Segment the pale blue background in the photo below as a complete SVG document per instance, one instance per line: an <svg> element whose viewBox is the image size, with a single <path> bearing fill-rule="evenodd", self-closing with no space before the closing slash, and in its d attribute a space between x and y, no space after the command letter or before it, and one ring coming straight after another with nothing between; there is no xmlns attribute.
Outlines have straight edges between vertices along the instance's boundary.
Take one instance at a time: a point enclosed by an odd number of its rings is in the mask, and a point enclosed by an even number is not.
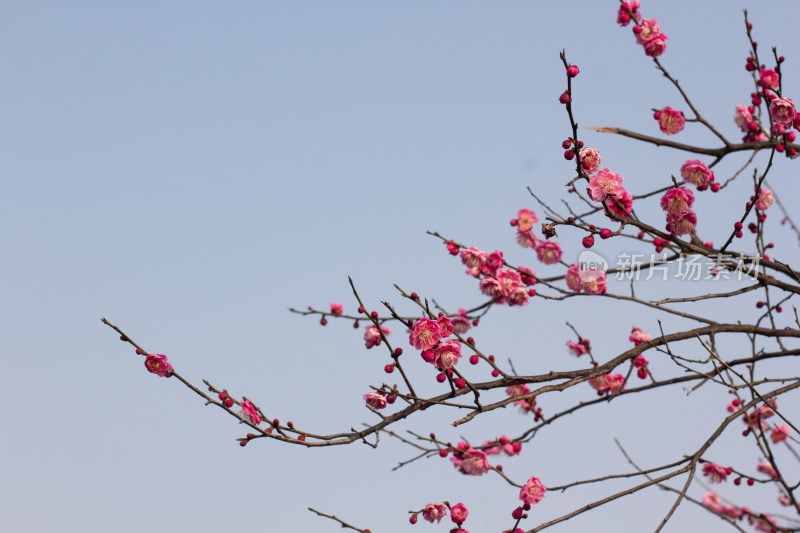
<svg viewBox="0 0 800 533"><path fill-rule="evenodd" d="M575 109L580 125L616 125L658 135L650 108L686 107L635 43L630 29L615 26L616 1L599 2L209 2L0 2L0 246L3 429L0 434L0 519L6 532L337 531L339 527L304 510L310 505L374 532L409 531L406 511L433 501L465 502L471 511L465 527L475 533L509 529L518 491L495 476L462 477L445 460L423 460L391 474L390 468L414 452L384 437L376 451L362 445L314 450L261 441L239 448L243 428L172 380L157 379L99 318L106 315L150 351L165 353L184 376L249 396L271 415L317 432L340 432L375 418L363 408L362 394L383 381L386 352L366 349L350 323L333 321L324 329L286 309L341 301L353 313L348 274L372 309L388 298L408 313L391 284L434 298L450 310L483 302L475 283L425 230L436 230L467 244L504 251L511 262L530 265L541 275L559 275L562 267L545 267L517 245L508 222L522 206L542 211L524 189L529 185L556 207L575 168L563 161L560 143L571 132L558 97L565 85L559 50L582 69L575 86ZM671 461L694 451L724 416L729 395L709 386L689 397L678 388L573 415L527 444L520 458L500 460L519 483L536 474L549 486L629 469L612 442L616 435L644 467ZM644 16L657 17L669 39L663 63L681 80L703 114L733 140L740 139L731 114L753 89L743 68L748 51L740 9L753 2L650 1L643 3ZM602 299L555 304L536 300L523 309L497 309L473 333L482 347L526 373L581 367L564 349L570 321L592 340L600 360L626 349L631 325L656 333L655 315ZM666 184L687 156L581 130L635 195ZM553 531L645 531L655 529L674 497L653 489L566 523ZM797 96L796 3L779 1L751 7L764 59L773 43L786 57L785 94ZM399 427L477 441L523 432L528 420L510 408L452 431L453 413L425 412ZM745 175L721 195L698 195L699 232L720 243L748 197L749 178ZM522 525L527 529L600 497L593 487L549 495ZM718 462L753 472L756 461L735 425L710 453ZM686 504L666 531L699 531L723 525L716 517ZM791 207L798 192L796 164L779 159L770 182ZM777 510L774 490L728 486L722 494L767 511ZM782 260L797 260L795 239L773 207L768 225ZM587 388L539 400L546 414L593 394ZM755 317L754 293L746 307L709 306L705 312L731 320ZM408 359L422 390L439 391L428 366ZM716 147L714 138L692 125L677 140ZM574 261L582 234L562 230L565 260ZM652 285L655 294L698 293L707 285ZM595 247L607 256L636 246L617 239ZM725 178L745 160L738 155L717 170ZM637 208L661 218L655 199ZM407 347L400 329L392 326L395 345Z"/></svg>

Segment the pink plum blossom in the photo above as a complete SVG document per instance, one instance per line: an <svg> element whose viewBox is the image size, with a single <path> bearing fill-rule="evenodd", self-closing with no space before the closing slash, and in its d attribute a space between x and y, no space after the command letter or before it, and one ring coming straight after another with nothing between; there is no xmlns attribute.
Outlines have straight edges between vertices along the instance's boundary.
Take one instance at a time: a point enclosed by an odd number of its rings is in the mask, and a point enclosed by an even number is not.
<svg viewBox="0 0 800 533"><path fill-rule="evenodd" d="M673 135L678 133L683 130L685 123L685 119L681 111L679 111L667 106L662 109L659 113L659 127L662 132L668 135Z"/></svg>
<svg viewBox="0 0 800 533"><path fill-rule="evenodd" d="M773 478L777 478L778 474L773 466L770 462L765 461L760 463L756 466L758 471Z"/></svg>
<svg viewBox="0 0 800 533"><path fill-rule="evenodd" d="M644 44L644 49L646 56L651 57L658 57L663 54L666 48L666 42L667 36L663 34L660 34L655 37L651 39ZM682 124L679 130L682 129Z"/></svg>
<svg viewBox="0 0 800 533"><path fill-rule="evenodd" d="M638 45L643 45L650 40L656 38L661 33L658 24L657 19L653 18L654 19L644 19L637 25L633 29L633 31L636 36L636 41Z"/></svg>
<svg viewBox="0 0 800 533"><path fill-rule="evenodd" d="M451 517L452 521L460 526L466 519L468 515L468 511L466 507L463 503L459 503L451 507Z"/></svg>
<svg viewBox="0 0 800 533"><path fill-rule="evenodd" d="M586 147L580 150L580 159L583 166L584 164L584 172L589 175L591 175L598 171L600 165L602 160L598 150L592 148Z"/></svg>
<svg viewBox="0 0 800 533"><path fill-rule="evenodd" d="M386 407L387 403L385 396L383 394L372 392L363 395L363 399L367 402L365 403L375 409L382 409Z"/></svg>
<svg viewBox="0 0 800 533"><path fill-rule="evenodd" d="M562 249L559 243L555 241L543 241L536 247L537 257L540 262L549 265L557 263L561 260L562 254Z"/></svg>
<svg viewBox="0 0 800 533"><path fill-rule="evenodd" d="M725 482L727 478L727 473L726 469L716 464L712 463L704 463L702 470L704 476L708 477L710 482L714 483L718 483Z"/></svg>
<svg viewBox="0 0 800 533"><path fill-rule="evenodd" d="M502 298L503 294L502 287L500 283L496 278L487 276L482 278L479 285L479 288L482 294L492 298Z"/></svg>
<svg viewBox="0 0 800 533"><path fill-rule="evenodd" d="M601 294L605 293L607 289L607 281L606 274L604 271L597 269L588 269L579 272L579 276L581 284L581 288L584 293L592 295Z"/></svg>
<svg viewBox="0 0 800 533"><path fill-rule="evenodd" d="M761 69L759 74L761 81L763 81L765 85L773 89L778 88L780 83L780 78L778 74L775 70L771 69Z"/></svg>
<svg viewBox="0 0 800 533"><path fill-rule="evenodd" d="M545 497L546 489L538 477L531 477L523 487L520 492L519 499L525 503L532 505L536 505Z"/></svg>
<svg viewBox="0 0 800 533"><path fill-rule="evenodd" d="M585 345L581 343L577 343L569 339L566 344L570 353L575 356L578 357L588 353L588 351Z"/></svg>
<svg viewBox="0 0 800 533"><path fill-rule="evenodd" d="M157 375L160 377L169 377L173 372L173 367L168 361L166 355L160 354L148 354L144 363L148 371Z"/></svg>
<svg viewBox="0 0 800 533"><path fill-rule="evenodd" d="M768 515L763 515L763 517L753 517L752 515L748 515L748 520L755 530L760 531L771 533L775 533L776 531L777 522L773 518Z"/></svg>
<svg viewBox="0 0 800 533"><path fill-rule="evenodd" d="M529 291L524 286L516 285L507 297L507 303L511 306L523 306L528 304L530 295Z"/></svg>
<svg viewBox="0 0 800 533"><path fill-rule="evenodd" d="M753 117L749 110L747 106L741 105L736 105L736 110L734 114L734 120L738 127L744 132L748 131L749 124L753 122Z"/></svg>
<svg viewBox="0 0 800 533"><path fill-rule="evenodd" d="M433 349L434 353L433 363L436 368L441 371L452 368L462 356L460 343L456 340L451 339L441 343Z"/></svg>
<svg viewBox="0 0 800 533"><path fill-rule="evenodd" d="M454 325L448 317L444 316L440 316L437 320L437 324L439 328L439 331L441 338L445 338L449 336L453 333L454 329Z"/></svg>
<svg viewBox="0 0 800 533"><path fill-rule="evenodd" d="M506 387L505 391L508 396L511 397L524 395L530 393L529 387L525 384L520 384L516 385L513 385Z"/></svg>
<svg viewBox="0 0 800 533"><path fill-rule="evenodd" d="M469 330L471 326L471 322L467 316L465 308L459 308L458 312L451 320L453 327L454 332L460 335L465 333Z"/></svg>
<svg viewBox="0 0 800 533"><path fill-rule="evenodd" d="M727 516L733 519L738 519L742 513L736 507L722 504L720 497L716 493L708 492L703 497L703 505L715 512L722 515Z"/></svg>
<svg viewBox="0 0 800 533"><path fill-rule="evenodd" d="M443 517L447 516L448 511L446 505L442 504L438 504L428 503L422 513L422 515L425 520L432 523L435 521L439 524Z"/></svg>
<svg viewBox="0 0 800 533"><path fill-rule="evenodd" d="M777 99L770 101L769 110L770 115L776 123L790 126L793 122L797 113L795 106L792 100L787 98L775 98Z"/></svg>
<svg viewBox="0 0 800 533"><path fill-rule="evenodd" d="M255 425L260 424L262 420L255 407L248 399L244 398L241 404L241 409L239 413L240 417L244 420L248 421Z"/></svg>
<svg viewBox="0 0 800 533"><path fill-rule="evenodd" d="M378 329L375 325L368 325L365 330L364 337L365 345L367 349L371 349L372 347L380 345L382 340L380 333ZM384 335L388 335L392 332L385 326L380 326L380 330L382 331Z"/></svg>
<svg viewBox="0 0 800 533"><path fill-rule="evenodd" d="M424 318L417 321L414 325L410 336L409 341L416 349L425 350L432 348L441 338L440 328L438 322Z"/></svg>
<svg viewBox="0 0 800 533"><path fill-rule="evenodd" d="M692 191L686 187L682 186L680 187L673 187L666 191L660 202L661 208L665 211L679 213L687 209L691 208L694 201L694 195Z"/></svg>
<svg viewBox="0 0 800 533"><path fill-rule="evenodd" d="M479 476L489 471L491 467L488 461L486 453L484 451L472 448L470 448L459 455L460 457L457 465L462 474ZM451 459L456 465L455 457Z"/></svg>
<svg viewBox="0 0 800 533"><path fill-rule="evenodd" d="M522 246L528 248L536 248L540 242L538 238L535 236L531 230L524 230L518 229L517 234L517 242Z"/></svg>
<svg viewBox="0 0 800 533"><path fill-rule="evenodd" d="M600 395L608 393L615 394L621 389L624 383L624 375L620 374L612 374L608 373L588 379L589 385L597 391L599 396Z"/></svg>
<svg viewBox="0 0 800 533"><path fill-rule="evenodd" d="M714 177L713 173L708 166L698 160L688 160L681 166L680 170L681 176L685 182L693 184L699 189L705 189L710 183L714 181Z"/></svg>
<svg viewBox="0 0 800 533"><path fill-rule="evenodd" d="M632 13L636 21L641 20L641 15L638 11L640 0L630 0L621 4L618 10L617 17L617 23L624 27L628 25L631 20L631 13Z"/></svg>
<svg viewBox="0 0 800 533"><path fill-rule="evenodd" d="M755 208L762 211L767 209L772 205L774 198L773 192L769 189L761 189L759 195L756 199L755 204Z"/></svg>
<svg viewBox="0 0 800 533"><path fill-rule="evenodd" d="M471 246L470 248L461 250L460 255L462 263L468 268L467 273L473 276L477 277L479 274L481 266L486 264L488 257L487 253Z"/></svg>
<svg viewBox="0 0 800 533"><path fill-rule="evenodd" d="M776 425L772 430L770 437L773 443L778 443L783 441L787 439L790 433L789 428L785 425Z"/></svg>
<svg viewBox="0 0 800 533"><path fill-rule="evenodd" d="M634 327L629 337L629 341L633 342L638 347L642 342L646 342L650 340L651 336L640 329L642 328Z"/></svg>
<svg viewBox="0 0 800 533"><path fill-rule="evenodd" d="M502 295L507 298L512 294L515 288L521 284L521 276L515 270L509 269L503 269L497 273L497 279L501 286Z"/></svg>
<svg viewBox="0 0 800 533"><path fill-rule="evenodd" d="M680 236L691 233L695 229L697 222L697 218L695 212L690 209L684 209L683 211L679 212L670 211L667 216L667 223L666 227L667 231L676 236Z"/></svg>
<svg viewBox="0 0 800 533"><path fill-rule="evenodd" d="M518 228L523 231L531 230L534 224L538 223L539 220L535 212L529 209L520 209L518 212Z"/></svg>
<svg viewBox="0 0 800 533"><path fill-rule="evenodd" d="M582 289L582 285L580 277L580 271L576 265L570 265L567 272L565 276L565 281L569 289L575 292L581 292Z"/></svg>
<svg viewBox="0 0 800 533"><path fill-rule="evenodd" d="M487 257L486 265L493 274L498 270L503 267L503 252L496 250Z"/></svg>
<svg viewBox="0 0 800 533"><path fill-rule="evenodd" d="M623 187L619 190L618 190L615 196L607 198L605 204L611 212L621 217L629 217L631 211L633 198L629 191L628 191Z"/></svg>
<svg viewBox="0 0 800 533"><path fill-rule="evenodd" d="M590 178L587 193L590 198L595 201L602 201L606 195L614 195L624 189L622 185L623 177L619 174L606 168L600 170Z"/></svg>

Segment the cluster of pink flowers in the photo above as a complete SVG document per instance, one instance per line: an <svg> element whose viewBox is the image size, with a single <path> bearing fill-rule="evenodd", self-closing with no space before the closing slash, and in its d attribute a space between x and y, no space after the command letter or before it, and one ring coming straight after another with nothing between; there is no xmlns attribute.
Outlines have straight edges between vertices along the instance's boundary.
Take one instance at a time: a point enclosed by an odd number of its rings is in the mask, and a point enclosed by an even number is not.
<svg viewBox="0 0 800 533"><path fill-rule="evenodd" d="M633 32L636 38L637 44L642 45L647 56L654 57L660 56L666 50L666 42L667 36L661 33L656 19L643 19L638 10L640 6L640 0L629 0L620 4L617 14L617 23L624 27L628 25L632 20L636 23L633 27Z"/></svg>
<svg viewBox="0 0 800 533"><path fill-rule="evenodd" d="M680 167L680 172L681 176L685 182L694 185L698 191L704 191L714 182L715 178L712 170L705 164L698 160L688 160Z"/></svg>
<svg viewBox="0 0 800 533"><path fill-rule="evenodd" d="M737 125L745 134L741 141L746 142L762 142L767 140L768 136L754 119L755 107L753 106L748 107L743 105L736 105L736 109L734 115L734 120Z"/></svg>
<svg viewBox="0 0 800 533"><path fill-rule="evenodd" d="M531 477L523 487L520 492L519 499L525 503L532 505L538 504L544 497L546 492L546 489L538 477Z"/></svg>
<svg viewBox="0 0 800 533"><path fill-rule="evenodd" d="M595 269L590 269L580 270L574 265L570 265L565 276L565 280L568 287L575 292L583 292L591 295L602 294L606 292L607 288L607 278L606 274L603 270Z"/></svg>
<svg viewBox="0 0 800 533"><path fill-rule="evenodd" d="M578 357L588 353L588 350L586 346L583 342L577 343L569 339L566 344L570 353L575 356Z"/></svg>
<svg viewBox="0 0 800 533"><path fill-rule="evenodd" d="M262 420L255 407L248 399L244 398L241 404L240 417L244 420L248 421L255 425L260 424Z"/></svg>
<svg viewBox="0 0 800 533"><path fill-rule="evenodd" d="M708 477L710 482L715 483L721 483L726 481L729 474L729 471L725 468L713 463L704 463L702 470L704 476Z"/></svg>
<svg viewBox="0 0 800 533"><path fill-rule="evenodd" d="M535 421L538 421L542 416L542 408L537 406L536 397L529 397L531 398L517 400L512 404L519 407L522 413L525 414L533 412L535 417ZM510 397L520 396L528 394L531 392L526 384L510 385L505 390L506 394Z"/></svg>
<svg viewBox="0 0 800 533"><path fill-rule="evenodd" d="M622 184L624 178L619 174L611 171L606 168L600 170L590 178L587 193L590 199L599 202L605 201L605 204L611 212L621 217L629 217L632 206L632 196L625 188Z"/></svg>
<svg viewBox="0 0 800 533"><path fill-rule="evenodd" d="M173 367L168 361L166 356L162 354L148 354L144 363L148 371L162 377L170 377L173 372Z"/></svg>
<svg viewBox="0 0 800 533"><path fill-rule="evenodd" d="M783 441L787 439L790 433L790 429L785 425L781 424L773 427L770 437L773 443L778 443Z"/></svg>
<svg viewBox="0 0 800 533"><path fill-rule="evenodd" d="M560 245L554 241L541 241L533 234L532 229L533 225L539 220L534 211L527 209L519 210L517 219L512 220L512 225L517 227L517 241L521 246L534 249L537 253L537 257L542 263L550 265L560 261L563 253Z"/></svg>
<svg viewBox="0 0 800 533"><path fill-rule="evenodd" d="M662 109L654 113L654 118L658 121L660 130L667 135L673 135L682 131L685 125L685 118L682 112L667 106Z"/></svg>
<svg viewBox="0 0 800 533"><path fill-rule="evenodd" d="M716 493L708 492L703 497L703 505L704 505L715 513L734 519L738 519L743 514L740 510L733 506L729 505L725 505L722 503L720 498Z"/></svg>
<svg viewBox="0 0 800 533"><path fill-rule="evenodd" d="M380 331L378 329L375 325L368 325L365 330L364 337L365 345L367 349L371 349L372 347L380 345L382 340L380 332L381 330L384 335L388 335L392 332L385 326L380 326Z"/></svg>
<svg viewBox="0 0 800 533"><path fill-rule="evenodd" d="M453 327L454 332L460 335L466 333L470 328L472 324L470 320L467 316L466 310L463 308L459 308L458 312L451 320Z"/></svg>
<svg viewBox="0 0 800 533"><path fill-rule="evenodd" d="M509 456L513 456L518 455L521 451L521 444L515 443L509 438L505 436L501 436L495 441L487 441L483 444L482 448L485 453L489 455L494 455L499 454L502 452Z"/></svg>
<svg viewBox="0 0 800 533"><path fill-rule="evenodd" d="M589 385L597 391L598 396L601 396L605 394L615 394L623 388L625 377L621 374L611 374L609 373L588 379Z"/></svg>
<svg viewBox="0 0 800 533"><path fill-rule="evenodd" d="M416 348L422 350L422 358L435 366L438 370L442 371L453 368L462 356L460 342L454 339L443 340L454 332L455 327L452 321L445 316L440 316L436 321L423 318L418 320L412 328L409 339L409 343Z"/></svg>
<svg viewBox="0 0 800 533"><path fill-rule="evenodd" d="M462 474L469 475L480 476L492 469L488 461L486 452L475 448L465 442L460 442L457 446L451 458L452 463Z"/></svg>
<svg viewBox="0 0 800 533"><path fill-rule="evenodd" d="M531 289L527 289L526 285L535 284L534 273L528 269L524 270L524 276L512 268L502 268L504 265L502 252L496 251L490 254L473 247L461 251L461 261L468 268L467 273L480 279L480 289L483 294L495 299L497 303L507 303L511 306L518 306L527 305L529 297L536 293Z"/></svg>
<svg viewBox="0 0 800 533"><path fill-rule="evenodd" d="M639 346L643 342L648 342L651 338L650 334L644 332L638 327L634 327L629 337L629 341L634 342L635 346Z"/></svg>
<svg viewBox="0 0 800 533"><path fill-rule="evenodd" d="M667 231L676 236L681 236L689 233L696 227L697 219L695 212L691 208L694 201L694 195L691 190L682 186L671 188L665 193L660 202L661 207L667 213L666 220L666 227Z"/></svg>

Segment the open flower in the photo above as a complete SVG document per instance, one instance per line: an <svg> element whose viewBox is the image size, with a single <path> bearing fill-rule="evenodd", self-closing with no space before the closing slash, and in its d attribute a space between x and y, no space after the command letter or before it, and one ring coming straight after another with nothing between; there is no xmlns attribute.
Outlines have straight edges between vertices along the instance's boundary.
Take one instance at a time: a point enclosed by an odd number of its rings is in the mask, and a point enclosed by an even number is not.
<svg viewBox="0 0 800 533"><path fill-rule="evenodd" d="M173 371L173 367L168 361L166 355L160 354L148 354L144 363L148 371L162 377L169 377Z"/></svg>
<svg viewBox="0 0 800 533"><path fill-rule="evenodd" d="M523 487L520 492L519 499L528 504L535 505L545 497L546 489L538 477L531 477Z"/></svg>
<svg viewBox="0 0 800 533"><path fill-rule="evenodd" d="M425 520L433 523L435 519L438 524L443 517L447 516L448 511L446 505L442 504L438 504L428 503L422 513L422 515Z"/></svg>
<svg viewBox="0 0 800 533"><path fill-rule="evenodd" d="M262 420L255 407L248 399L244 398L241 404L241 409L239 413L240 417L244 420L248 421L255 425L260 424Z"/></svg>

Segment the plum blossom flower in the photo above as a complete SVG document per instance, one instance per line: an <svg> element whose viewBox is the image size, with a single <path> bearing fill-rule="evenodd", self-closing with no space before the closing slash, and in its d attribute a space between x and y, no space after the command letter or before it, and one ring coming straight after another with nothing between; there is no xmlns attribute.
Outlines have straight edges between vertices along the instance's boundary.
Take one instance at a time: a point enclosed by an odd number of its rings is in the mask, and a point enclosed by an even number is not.
<svg viewBox="0 0 800 533"><path fill-rule="evenodd" d="M714 181L714 175L710 168L700 161L698 160L688 160L681 166L680 170L681 176L685 182L693 184L700 190L707 188L710 183Z"/></svg>
<svg viewBox="0 0 800 533"><path fill-rule="evenodd" d="M651 39L644 44L645 55L649 57L658 57L663 54L666 48L666 44L665 42L668 37L662 33Z"/></svg>
<svg viewBox="0 0 800 533"><path fill-rule="evenodd" d="M451 507L451 518L453 522L460 526L466 519L468 515L468 511L466 507L463 503L459 503Z"/></svg>
<svg viewBox="0 0 800 533"><path fill-rule="evenodd" d="M538 504L545 496L546 490L540 479L534 476L530 478L520 491L519 499L525 503L532 505Z"/></svg>
<svg viewBox="0 0 800 533"><path fill-rule="evenodd" d="M641 15L638 11L640 4L640 0L630 0L627 2L623 2L618 9L617 18L617 23L624 27L628 25L631 20L631 12L636 22L641 19Z"/></svg>
<svg viewBox="0 0 800 533"><path fill-rule="evenodd" d="M666 105L658 114L659 127L662 132L668 135L673 135L678 133L683 130L685 123L685 119L682 112Z"/></svg>
<svg viewBox="0 0 800 533"><path fill-rule="evenodd" d="M518 228L523 231L531 230L534 224L538 223L539 220L535 212L529 209L520 209L518 212Z"/></svg>
<svg viewBox="0 0 800 533"><path fill-rule="evenodd" d="M432 348L438 342L442 336L440 330L439 324L435 321L423 318L417 321L414 325L410 336L409 341L416 349L425 350Z"/></svg>
<svg viewBox="0 0 800 533"><path fill-rule="evenodd" d="M460 255L462 263L468 268L467 273L473 276L478 277L482 265L485 265L489 254L474 247L469 247L471 248L461 250Z"/></svg>
<svg viewBox="0 0 800 533"><path fill-rule="evenodd" d="M638 45L643 45L650 40L656 38L661 33L658 24L657 19L653 18L654 19L644 19L637 25L633 29L633 31L636 36L636 41Z"/></svg>
<svg viewBox="0 0 800 533"><path fill-rule="evenodd" d="M619 190L618 190L615 196L607 198L605 204L611 212L621 217L629 217L631 212L633 199L631 193L623 187Z"/></svg>
<svg viewBox="0 0 800 533"><path fill-rule="evenodd" d="M434 353L433 363L436 368L441 371L452 368L462 356L460 343L456 340L451 339L443 342L438 345L433 349Z"/></svg>
<svg viewBox="0 0 800 533"><path fill-rule="evenodd" d="M598 150L593 148L585 147L579 153L581 162L585 173L591 175L598 171L600 165L602 160Z"/></svg>
<svg viewBox="0 0 800 533"><path fill-rule="evenodd" d="M624 189L622 185L623 176L606 168L600 170L590 178L587 193L590 198L595 201L602 201L606 195L615 195L619 192Z"/></svg>
<svg viewBox="0 0 800 533"><path fill-rule="evenodd" d="M248 421L255 425L260 424L262 420L255 407L248 399L244 398L241 404L241 409L239 413L240 417L244 420Z"/></svg>
<svg viewBox="0 0 800 533"><path fill-rule="evenodd" d="M749 110L747 106L741 105L736 105L736 110L734 114L734 120L738 127L744 132L748 131L749 124L753 122L753 117Z"/></svg>
<svg viewBox="0 0 800 533"><path fill-rule="evenodd" d="M570 265L567 272L565 276L565 281L569 289L575 292L581 292L582 289L582 285L580 277L580 271L576 265Z"/></svg>
<svg viewBox="0 0 800 533"><path fill-rule="evenodd" d="M775 70L771 69L761 69L759 73L761 81L767 86L773 89L777 89L780 83L780 78L778 74Z"/></svg>
<svg viewBox="0 0 800 533"><path fill-rule="evenodd" d="M785 425L780 424L773 427L770 437L773 443L778 443L783 441L787 439L790 433L789 428Z"/></svg>
<svg viewBox="0 0 800 533"><path fill-rule="evenodd" d="M503 292L502 287L500 283L496 278L487 276L482 278L479 285L479 288L482 294L492 298L500 298L503 296Z"/></svg>
<svg viewBox="0 0 800 533"><path fill-rule="evenodd" d="M459 308L458 312L451 320L453 327L454 332L460 335L465 333L469 330L471 326L471 322L467 316L465 308Z"/></svg>
<svg viewBox="0 0 800 533"><path fill-rule="evenodd" d="M767 209L772 205L774 198L773 192L769 189L761 189L759 195L755 201L755 208L762 211Z"/></svg>
<svg viewBox="0 0 800 533"><path fill-rule="evenodd" d="M607 289L607 281L606 274L604 271L597 269L587 269L579 272L579 277L581 284L581 288L584 293L592 295L601 294L605 293Z"/></svg>
<svg viewBox="0 0 800 533"><path fill-rule="evenodd" d="M363 395L363 399L367 402L365 403L375 409L382 409L386 407L387 403L385 396L383 394L372 392Z"/></svg>
<svg viewBox="0 0 800 533"><path fill-rule="evenodd" d="M686 187L680 186L682 187L673 187L666 191L660 202L661 207L664 211L680 213L684 210L691 208L694 201L694 195L691 190Z"/></svg>
<svg viewBox="0 0 800 533"><path fill-rule="evenodd" d="M791 99L785 98L775 98L777 99L770 101L769 110L770 115L776 123L790 126L793 122L797 113L795 105Z"/></svg>
<svg viewBox="0 0 800 533"><path fill-rule="evenodd" d="M753 525L755 530L760 531L772 533L776 531L777 522L773 518L768 515L763 515L763 517L754 517L749 514L748 519L751 525Z"/></svg>
<svg viewBox="0 0 800 533"><path fill-rule="evenodd" d="M624 383L624 375L620 374L612 374L608 373L588 379L589 385L597 391L598 395L602 395L607 393L616 394L622 387Z"/></svg>
<svg viewBox="0 0 800 533"><path fill-rule="evenodd" d="M521 444L515 443L509 438L503 435L501 435L498 440L500 447L505 454L509 456L514 456L519 454L521 450Z"/></svg>
<svg viewBox="0 0 800 533"><path fill-rule="evenodd" d="M702 468L704 476L708 477L710 482L714 483L718 483L725 482L727 478L727 473L726 469L716 464L712 463L705 463Z"/></svg>
<svg viewBox="0 0 800 533"><path fill-rule="evenodd" d="M160 377L169 377L173 372L173 367L168 361L166 355L160 354L148 354L144 363L148 371L157 375Z"/></svg>
<svg viewBox="0 0 800 533"><path fill-rule="evenodd" d="M585 345L581 343L577 343L569 339L566 344L571 354L577 357L581 356L588 353L588 351Z"/></svg>
<svg viewBox="0 0 800 533"><path fill-rule="evenodd" d="M525 395L531 392L526 384L519 384L517 385L513 385L506 387L505 392L509 397Z"/></svg>
<svg viewBox="0 0 800 533"><path fill-rule="evenodd" d="M722 504L720 497L716 493L708 492L703 497L703 505L715 512L722 515L727 516L733 519L737 519L743 514L736 507Z"/></svg>
<svg viewBox="0 0 800 533"><path fill-rule="evenodd" d="M443 517L447 516L448 511L446 505L442 504L438 504L428 503L422 513L422 515L425 520L432 523L435 521L439 524Z"/></svg>
<svg viewBox="0 0 800 533"><path fill-rule="evenodd" d="M468 475L474 475L479 476L489 471L491 467L489 463L485 452L473 448L469 450L462 455L462 470Z"/></svg>
<svg viewBox="0 0 800 533"><path fill-rule="evenodd" d="M371 349L372 347L380 345L382 340L380 333L378 329L375 325L368 325L365 330L364 337L365 345L367 349ZM380 326L380 331L382 331L384 335L388 335L392 332L388 328L384 326Z"/></svg>
<svg viewBox="0 0 800 533"><path fill-rule="evenodd" d="M686 209L678 213L670 211L667 216L667 222L666 227L667 231L676 236L680 236L691 233L695 229L697 222L696 213L690 209Z"/></svg>
<svg viewBox="0 0 800 533"><path fill-rule="evenodd" d="M444 316L440 316L437 320L437 324L439 328L439 331L442 338L446 338L452 334L454 330L454 325L448 317Z"/></svg>
<svg viewBox="0 0 800 533"><path fill-rule="evenodd" d="M518 229L517 234L517 242L522 246L528 248L536 248L540 242L538 238L535 236L531 230L524 230Z"/></svg>
<svg viewBox="0 0 800 533"><path fill-rule="evenodd" d="M496 273L499 269L503 267L503 252L496 250L488 255L487 259L486 264L492 274Z"/></svg>
<svg viewBox="0 0 800 533"><path fill-rule="evenodd" d="M643 342L648 342L651 338L650 334L644 332L638 327L634 327L629 337L629 341L634 342L635 346L639 346Z"/></svg>
<svg viewBox="0 0 800 533"><path fill-rule="evenodd" d="M549 265L557 263L561 260L562 254L562 249L559 243L555 241L543 241L545 242L540 242L536 249L538 260L543 263Z"/></svg>
<svg viewBox="0 0 800 533"><path fill-rule="evenodd" d="M521 282L521 276L515 270L509 269L503 269L497 273L497 279L501 286L502 295L507 298L513 293L515 287L520 286Z"/></svg>
<svg viewBox="0 0 800 533"><path fill-rule="evenodd" d="M777 472L773 466L770 462L765 461L761 462L757 465L757 470L760 472L773 478L777 478L778 476Z"/></svg>
<svg viewBox="0 0 800 533"><path fill-rule="evenodd" d="M519 284L518 286L515 286L507 298L507 303L511 306L523 306L528 304L530 295L529 290Z"/></svg>

